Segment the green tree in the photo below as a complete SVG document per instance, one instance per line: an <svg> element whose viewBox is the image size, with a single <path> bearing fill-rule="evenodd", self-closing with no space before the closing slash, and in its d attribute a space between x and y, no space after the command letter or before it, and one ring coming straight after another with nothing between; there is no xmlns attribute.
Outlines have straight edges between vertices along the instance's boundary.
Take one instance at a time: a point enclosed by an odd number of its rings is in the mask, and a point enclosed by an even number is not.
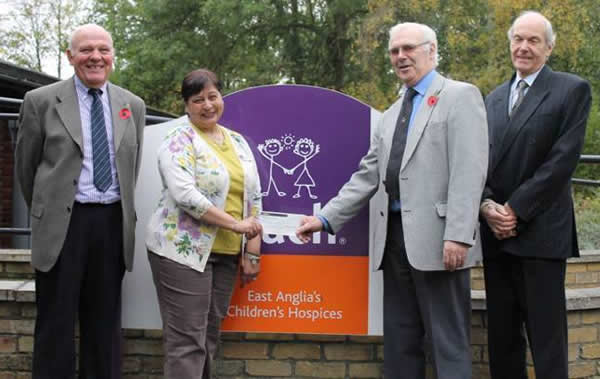
<svg viewBox="0 0 600 379"><path fill-rule="evenodd" d="M557 44L549 63L554 69L576 73L595 83L599 80L600 62L597 51L600 27L600 2L593 0L425 0L409 0L399 3L392 0L369 0L369 13L361 26L360 39L356 41L357 57L369 70L355 87L369 88L370 96L379 107L390 105L380 103L379 99L393 99L400 85L387 67L390 63L384 58L388 38L387 30L396 23L410 21L424 23L430 26L437 32L440 58L438 70L449 77L474 83L486 94L511 76L513 71L509 53L509 44L506 33L512 22L521 11L529 9L538 10L549 18L558 34ZM394 82L395 86L386 85L381 80ZM372 93L380 90L379 94Z"/></svg>
<svg viewBox="0 0 600 379"><path fill-rule="evenodd" d="M14 8L9 14L7 19L3 21L3 26L0 32L0 39L3 41L4 49L2 58L6 60L25 67L42 72L42 59L47 55L51 48L50 41L46 36L46 32L50 27L48 15L47 4L45 0L20 0L14 3ZM9 23L13 25L12 28Z"/></svg>
<svg viewBox="0 0 600 379"><path fill-rule="evenodd" d="M42 72L45 65L51 68L48 73L62 78L62 66L66 59L65 54L69 37L74 28L85 22L89 14L89 10L84 0L18 0L13 3L13 7L7 18L1 21L0 38L3 42L3 47L0 51L0 57L15 64ZM49 62L55 62L54 66Z"/></svg>
<svg viewBox="0 0 600 379"><path fill-rule="evenodd" d="M312 84L342 90L353 80L356 65L351 60L351 49L357 28L367 11L366 0L292 0L288 2L277 0L249 0L241 2L236 0L152 0L136 3L126 0L98 0L96 7L97 19L113 33L118 56L114 79L143 96L150 104L173 111L182 110L177 94L183 74L195 68L206 67L217 72L225 84L227 92L255 85L278 83Z"/></svg>

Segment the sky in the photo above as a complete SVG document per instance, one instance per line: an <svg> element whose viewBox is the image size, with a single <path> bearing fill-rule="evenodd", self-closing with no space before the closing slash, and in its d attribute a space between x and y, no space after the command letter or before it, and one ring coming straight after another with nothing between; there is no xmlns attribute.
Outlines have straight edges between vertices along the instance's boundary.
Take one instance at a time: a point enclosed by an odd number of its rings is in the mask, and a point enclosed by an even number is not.
<svg viewBox="0 0 600 379"><path fill-rule="evenodd" d="M14 23L8 16L11 11L17 6L18 2L17 0L0 0L0 28L10 28ZM42 69L45 74L57 77L56 57L49 57L42 61ZM62 71L62 79L72 76L74 72L65 55L63 55L61 72Z"/></svg>

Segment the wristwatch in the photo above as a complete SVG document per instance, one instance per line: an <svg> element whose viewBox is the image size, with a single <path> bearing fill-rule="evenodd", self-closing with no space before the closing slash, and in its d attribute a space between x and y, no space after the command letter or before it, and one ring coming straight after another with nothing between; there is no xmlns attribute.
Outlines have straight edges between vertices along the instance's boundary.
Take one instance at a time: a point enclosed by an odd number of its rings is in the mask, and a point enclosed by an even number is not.
<svg viewBox="0 0 600 379"><path fill-rule="evenodd" d="M255 253L246 252L247 257L251 264L255 265L260 263L260 255L254 254Z"/></svg>

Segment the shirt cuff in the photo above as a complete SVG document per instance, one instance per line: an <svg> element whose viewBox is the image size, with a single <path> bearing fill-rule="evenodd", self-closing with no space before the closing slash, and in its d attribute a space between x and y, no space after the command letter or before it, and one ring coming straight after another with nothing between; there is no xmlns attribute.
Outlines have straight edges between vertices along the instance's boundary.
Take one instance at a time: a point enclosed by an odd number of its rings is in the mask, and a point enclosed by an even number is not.
<svg viewBox="0 0 600 379"><path fill-rule="evenodd" d="M321 215L316 215L317 218L322 222L323 226L323 230L330 234L334 234L334 233L329 223L325 217Z"/></svg>
<svg viewBox="0 0 600 379"><path fill-rule="evenodd" d="M483 213L488 207L492 207L496 204L495 203L492 199L488 198L487 198L483 200L480 206L480 212Z"/></svg>

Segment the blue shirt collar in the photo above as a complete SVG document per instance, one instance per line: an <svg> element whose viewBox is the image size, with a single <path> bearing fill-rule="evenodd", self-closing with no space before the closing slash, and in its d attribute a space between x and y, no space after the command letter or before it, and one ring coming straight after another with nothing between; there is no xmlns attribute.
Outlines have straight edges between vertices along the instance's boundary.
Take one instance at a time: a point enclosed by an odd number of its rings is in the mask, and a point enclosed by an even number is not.
<svg viewBox="0 0 600 379"><path fill-rule="evenodd" d="M79 93L87 95L88 93L89 87L86 86L77 75L74 75L75 86ZM102 95L106 94L107 82L104 82L102 86L100 88L102 91Z"/></svg>
<svg viewBox="0 0 600 379"><path fill-rule="evenodd" d="M544 65L542 65L539 70L525 77L524 78L520 76L519 72L516 72L515 80L513 82L513 86L512 84L513 89L516 88L517 83L518 83L521 79L525 81L528 85L530 87L532 86L535 80L541 71L543 69Z"/></svg>
<svg viewBox="0 0 600 379"><path fill-rule="evenodd" d="M433 80L437 74L436 69L432 70L423 77L413 88L417 91L419 95L423 96L425 95Z"/></svg>

